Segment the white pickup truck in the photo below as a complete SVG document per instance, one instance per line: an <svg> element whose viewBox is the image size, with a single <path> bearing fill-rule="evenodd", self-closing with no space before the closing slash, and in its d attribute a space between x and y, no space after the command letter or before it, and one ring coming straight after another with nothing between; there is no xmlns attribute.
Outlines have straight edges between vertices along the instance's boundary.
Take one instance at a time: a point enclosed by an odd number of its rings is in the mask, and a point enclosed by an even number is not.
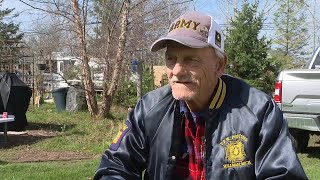
<svg viewBox="0 0 320 180"><path fill-rule="evenodd" d="M293 136L295 145L298 151L304 151L308 145L310 134L320 134L320 46L314 53L308 64L306 69L289 70L285 70L280 73L277 79L275 86L275 92L274 99L280 108L283 112L285 117L288 122L289 128L292 136Z"/></svg>

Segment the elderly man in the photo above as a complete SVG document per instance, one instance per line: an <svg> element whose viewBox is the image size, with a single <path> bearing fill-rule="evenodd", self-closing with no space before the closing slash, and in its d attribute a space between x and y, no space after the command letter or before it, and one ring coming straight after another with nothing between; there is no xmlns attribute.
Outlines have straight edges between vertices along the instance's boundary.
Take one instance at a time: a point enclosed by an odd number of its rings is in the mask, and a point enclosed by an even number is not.
<svg viewBox="0 0 320 180"><path fill-rule="evenodd" d="M170 27L167 35L157 40L151 47L152 52L166 47L166 62L169 85L163 87L146 94L139 102L130 114L128 119L110 147L104 154L99 168L95 174L95 179L142 179L142 172L144 171L144 178L157 180L178 179L211 180L230 179L307 179L295 152L290 137L287 125L280 110L271 98L260 91L251 87L241 80L223 74L227 61L224 51L224 39L222 31L219 26L210 16L197 12L187 12L174 21Z"/></svg>

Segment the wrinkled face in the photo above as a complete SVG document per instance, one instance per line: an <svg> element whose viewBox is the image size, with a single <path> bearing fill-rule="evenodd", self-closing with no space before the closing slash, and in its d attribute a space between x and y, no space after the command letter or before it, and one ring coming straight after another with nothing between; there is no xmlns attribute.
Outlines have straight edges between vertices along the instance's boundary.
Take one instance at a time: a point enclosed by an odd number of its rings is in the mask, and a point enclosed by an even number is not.
<svg viewBox="0 0 320 180"><path fill-rule="evenodd" d="M209 100L212 94L219 77L223 74L225 65L225 61L217 57L213 48L209 47L205 48L190 48L174 42L169 42L167 46L166 57L166 70L169 81L172 88L172 93L174 98L180 100L193 101L201 103Z"/></svg>

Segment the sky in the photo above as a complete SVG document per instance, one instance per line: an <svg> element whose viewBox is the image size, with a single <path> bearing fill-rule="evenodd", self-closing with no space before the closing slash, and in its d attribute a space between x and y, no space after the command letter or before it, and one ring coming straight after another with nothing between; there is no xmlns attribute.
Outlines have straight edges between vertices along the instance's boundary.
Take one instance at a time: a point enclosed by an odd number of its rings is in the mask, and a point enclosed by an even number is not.
<svg viewBox="0 0 320 180"><path fill-rule="evenodd" d="M234 5L227 6L226 0L192 0L195 2L191 2L190 5L197 10L208 14L212 16L216 20L218 24L222 25L222 26L226 24L226 22L228 10L231 17L234 6ZM16 18L12 20L16 23L19 23L20 25L21 30L25 32L28 31L32 29L32 25L40 19L39 15L40 13L32 9L23 3L18 0L4 0L1 9L6 8L15 8L14 13L19 13L20 15ZM241 4L241 0L228 0L232 2L238 1L237 7L240 8ZM272 4L271 4L273 0L264 0L269 3L267 7L271 8ZM271 22L271 18L267 14L267 22ZM264 9L264 4L262 3L261 3L263 7L259 7ZM249 0L247 1L251 2L254 0ZM183 2L187 0L181 0Z"/></svg>
<svg viewBox="0 0 320 180"><path fill-rule="evenodd" d="M4 0L1 9L8 8L15 8L14 13L18 13L20 14L17 18L12 19L14 23L20 24L20 30L26 34L24 35L32 35L32 30L37 23L43 16L39 15L41 13L32 9L18 0ZM234 5L227 6L226 0L193 0L193 2L190 2L190 9L195 9L202 12L206 13L210 15L214 18L217 23L221 25L224 30L228 22L227 23L228 11L230 16L232 16L233 12ZM261 32L262 35L267 35L267 37L274 37L275 28L272 22L272 15L273 11L270 11L269 14L266 14L265 17L266 18L264 27ZM269 9L273 6L274 0L262 0L259 8L264 10ZM310 22L310 17L313 11L313 7L311 4L306 11L309 17ZM231 2L238 2L237 7L240 8L242 0L228 0ZM305 1L310 3L314 1L316 4L319 0L311 0L309 1ZM267 4L266 8L264 2L268 2L268 6ZM312 33L313 30L310 28L309 32ZM249 2L253 2L255 0L248 0ZM182 3L188 0L181 0ZM319 18L318 20L319 24L320 24ZM317 17L320 16L318 13ZM318 37L318 42L320 41Z"/></svg>
<svg viewBox="0 0 320 180"><path fill-rule="evenodd" d="M21 31L24 31L28 29L36 17L33 15L32 14L32 10L26 5L17 0L4 0L2 4L1 9L9 8L10 9L15 8L15 10L11 13L14 14L19 13L19 16L13 19L12 19L14 23L19 23L20 25Z"/></svg>
<svg viewBox="0 0 320 180"><path fill-rule="evenodd" d="M24 32L28 32L32 30L32 26L39 18L39 12L37 12L23 3L18 0L4 0L2 4L2 5L1 9L8 8L14 8L16 9L12 12L15 13L19 13L19 16L13 19L13 22L21 24L20 25L20 30ZM224 22L224 17L220 14L222 14L220 9L218 8L217 1L211 0L195 0L195 3L194 2L190 3L193 7L195 5L195 9L204 12L213 16L219 24L223 24Z"/></svg>

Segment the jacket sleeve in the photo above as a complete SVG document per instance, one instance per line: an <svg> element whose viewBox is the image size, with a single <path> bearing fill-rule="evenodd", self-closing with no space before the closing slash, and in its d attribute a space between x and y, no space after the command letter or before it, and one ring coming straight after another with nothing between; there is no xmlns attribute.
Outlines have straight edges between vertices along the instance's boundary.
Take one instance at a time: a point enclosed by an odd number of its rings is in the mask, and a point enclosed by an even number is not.
<svg viewBox="0 0 320 180"><path fill-rule="evenodd" d="M94 180L102 179L106 179L110 180L115 179L128 179L133 180L138 179L142 179L142 171L146 168L147 154L144 131L143 118L142 111L138 109L140 108L140 102L136 107L133 112L130 112L125 124L111 144L110 148L106 150L102 157L100 165L94 176Z"/></svg>
<svg viewBox="0 0 320 180"><path fill-rule="evenodd" d="M286 120L284 118L282 113L274 101L270 100L267 108L265 113L263 117L261 129L259 133L259 140L260 144L256 152L255 159L255 171L257 179L296 179L294 180L303 179L308 179L303 169L294 149L290 136Z"/></svg>

